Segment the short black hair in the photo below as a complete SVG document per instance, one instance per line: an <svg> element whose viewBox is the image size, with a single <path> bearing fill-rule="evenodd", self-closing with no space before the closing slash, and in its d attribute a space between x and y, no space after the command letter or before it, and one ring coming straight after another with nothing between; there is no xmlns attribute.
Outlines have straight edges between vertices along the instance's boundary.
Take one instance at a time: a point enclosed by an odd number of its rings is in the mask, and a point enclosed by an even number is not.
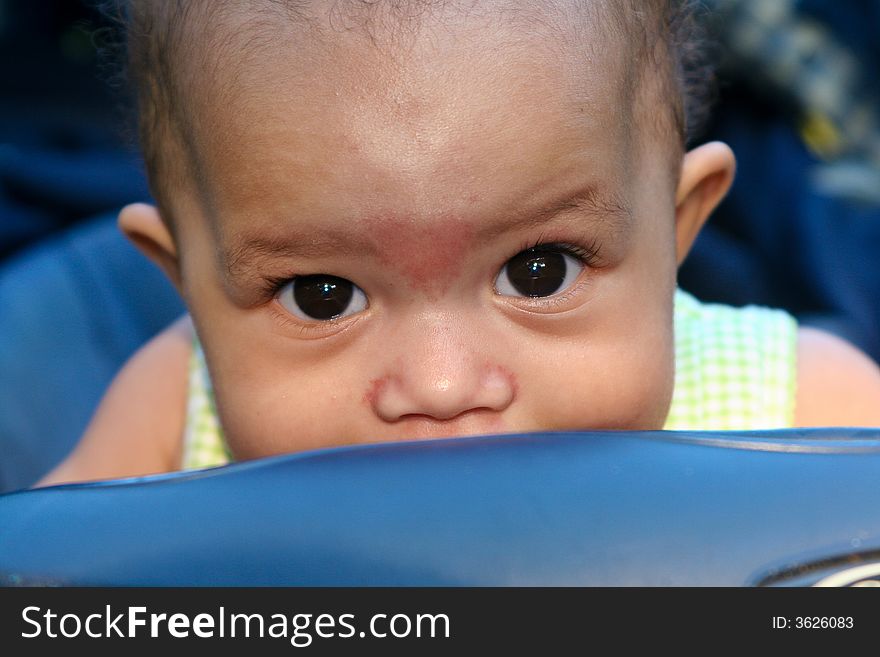
<svg viewBox="0 0 880 657"><path fill-rule="evenodd" d="M192 161L196 151L190 126L192 112L185 91L193 85L180 78L178 61L191 57L205 45L197 43L199 37L213 39L210 52L224 52L223 35L207 29L226 13L242 9L240 3L193 0L111 0L108 7L121 28L126 76L134 97L140 142L154 198L167 215L165 191L177 178L200 169ZM633 46L628 63L628 95L641 117L650 117L654 132L670 142L679 156L703 124L712 96L712 69L705 54L701 5L693 0L541 0L528 3L530 16L541 10L561 10L566 16L589 16ZM478 0L336 0L328 3L332 12L372 34L380 30L399 29L423 19L424 15L452 5L471 8L487 4ZM247 3L256 23L268 26L282 16L296 23L310 24L314 19L308 11L314 0L259 0ZM162 155L171 138L181 149L173 159Z"/></svg>

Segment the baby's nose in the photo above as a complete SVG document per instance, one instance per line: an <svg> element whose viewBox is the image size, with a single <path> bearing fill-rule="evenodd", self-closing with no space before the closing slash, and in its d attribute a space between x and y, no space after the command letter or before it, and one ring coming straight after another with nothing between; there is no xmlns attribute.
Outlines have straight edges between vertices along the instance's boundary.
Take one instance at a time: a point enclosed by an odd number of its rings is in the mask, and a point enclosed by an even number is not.
<svg viewBox="0 0 880 657"><path fill-rule="evenodd" d="M385 421L392 422L408 417L422 416L436 420L451 420L470 411L483 410L501 412L509 406L514 396L514 387L510 374L501 368L489 365L470 367L465 370L451 368L443 373L427 370L417 372L418 366L414 364L407 372L382 378L375 386L372 401L375 412Z"/></svg>
<svg viewBox="0 0 880 657"><path fill-rule="evenodd" d="M394 422L404 418L420 416L436 420L451 420L470 411L481 410L499 412L507 408L514 399L516 386L511 372L493 359L491 346L471 333L454 329L456 323L440 317L436 322L426 321L420 326L414 326L392 347L396 357L389 360L383 375L375 380L368 396L377 415L386 422Z"/></svg>

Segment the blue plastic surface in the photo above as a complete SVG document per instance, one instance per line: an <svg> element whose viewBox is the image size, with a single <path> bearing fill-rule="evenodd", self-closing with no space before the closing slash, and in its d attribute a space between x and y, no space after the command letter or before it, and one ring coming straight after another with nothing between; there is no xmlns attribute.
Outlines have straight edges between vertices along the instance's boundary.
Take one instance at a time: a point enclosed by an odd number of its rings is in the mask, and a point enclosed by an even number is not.
<svg viewBox="0 0 880 657"><path fill-rule="evenodd" d="M809 583L837 565L880 562L880 430L839 429L735 434L651 432L555 433L466 438L340 448L260 460L210 470L104 483L71 485L0 496L0 583L63 585L307 585L472 586L495 585L723 585Z"/></svg>

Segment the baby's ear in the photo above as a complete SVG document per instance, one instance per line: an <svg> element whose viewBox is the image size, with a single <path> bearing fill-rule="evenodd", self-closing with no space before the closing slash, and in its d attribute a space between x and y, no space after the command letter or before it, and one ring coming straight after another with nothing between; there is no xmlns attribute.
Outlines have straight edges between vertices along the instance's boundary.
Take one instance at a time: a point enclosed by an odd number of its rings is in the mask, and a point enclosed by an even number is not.
<svg viewBox="0 0 880 657"><path fill-rule="evenodd" d="M156 207L152 205L143 203L136 203L125 206L121 211L118 218L118 224L120 229L133 244L162 270L180 291L181 287L179 261L174 239Z"/></svg>
<svg viewBox="0 0 880 657"><path fill-rule="evenodd" d="M724 143L715 141L702 145L688 152L683 159L680 181L676 193L676 245L677 263L681 265L692 246L699 232L710 215L727 193L733 181L736 165L732 150Z"/></svg>

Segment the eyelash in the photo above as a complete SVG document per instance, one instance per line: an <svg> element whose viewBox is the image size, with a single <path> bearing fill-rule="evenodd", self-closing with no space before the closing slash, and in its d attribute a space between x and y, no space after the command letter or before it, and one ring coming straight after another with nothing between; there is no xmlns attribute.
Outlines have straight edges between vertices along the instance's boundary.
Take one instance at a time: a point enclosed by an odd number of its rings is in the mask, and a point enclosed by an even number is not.
<svg viewBox="0 0 880 657"><path fill-rule="evenodd" d="M286 275L282 276L264 276L260 282L259 295L261 299L273 299L280 291L280 290L297 277L294 275Z"/></svg>
<svg viewBox="0 0 880 657"><path fill-rule="evenodd" d="M566 242L547 241L543 236L535 240L531 240L523 243L517 251L504 261L503 267L514 256L524 251L532 249L539 248L546 250L557 250L578 260L586 267L595 268L600 268L602 264L600 257L601 245L598 240L594 238L586 241L584 246Z"/></svg>
<svg viewBox="0 0 880 657"><path fill-rule="evenodd" d="M277 308L274 304L269 306L271 315L279 324L279 326L286 330L294 330L298 331L301 337L320 337L336 331L340 326L340 320L335 318L320 322L306 323L299 321L289 313ZM288 278L288 282L292 279Z"/></svg>

